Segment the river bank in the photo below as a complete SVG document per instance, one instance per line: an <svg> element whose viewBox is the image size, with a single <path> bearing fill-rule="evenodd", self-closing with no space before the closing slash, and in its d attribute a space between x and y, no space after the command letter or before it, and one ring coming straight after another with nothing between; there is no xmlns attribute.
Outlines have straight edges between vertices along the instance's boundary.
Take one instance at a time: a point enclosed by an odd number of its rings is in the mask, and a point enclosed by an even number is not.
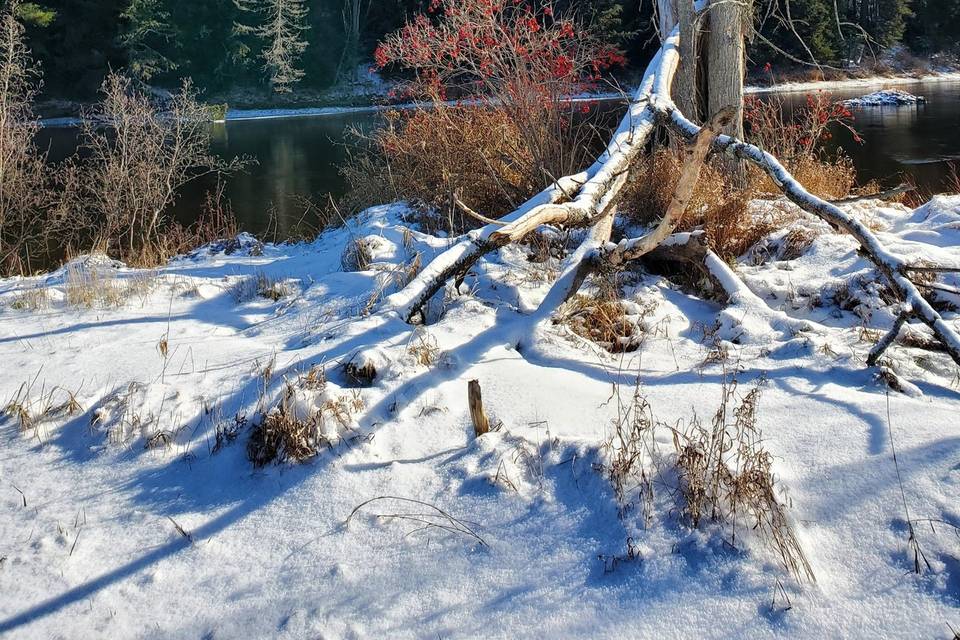
<svg viewBox="0 0 960 640"><path fill-rule="evenodd" d="M210 99L211 104L227 106L224 119L216 118L212 122L332 116L351 114L376 113L393 109L411 109L422 105L410 102L389 102L385 89L373 92L335 93L309 91L294 101L282 106L259 106L256 100L231 101L229 95L219 95ZM749 94L790 93L813 91L829 91L904 85L918 83L960 82L960 70L938 73L933 72L917 75L883 75L847 79L777 83L769 86L749 85L744 90ZM74 127L80 123L79 114L87 104L58 101L39 104L37 110L41 117L41 125L45 127ZM632 87L624 92L601 92L585 94L571 98L572 102L587 101L612 101L621 100L632 91Z"/></svg>

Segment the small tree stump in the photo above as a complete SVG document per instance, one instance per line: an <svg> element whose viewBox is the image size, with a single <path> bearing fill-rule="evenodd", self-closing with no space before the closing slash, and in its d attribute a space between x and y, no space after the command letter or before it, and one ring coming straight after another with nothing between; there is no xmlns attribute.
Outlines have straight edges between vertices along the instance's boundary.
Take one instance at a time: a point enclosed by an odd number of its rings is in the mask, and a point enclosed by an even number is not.
<svg viewBox="0 0 960 640"><path fill-rule="evenodd" d="M472 380L468 382L468 401L475 434L478 437L490 431L489 421L484 411L480 384L478 380Z"/></svg>

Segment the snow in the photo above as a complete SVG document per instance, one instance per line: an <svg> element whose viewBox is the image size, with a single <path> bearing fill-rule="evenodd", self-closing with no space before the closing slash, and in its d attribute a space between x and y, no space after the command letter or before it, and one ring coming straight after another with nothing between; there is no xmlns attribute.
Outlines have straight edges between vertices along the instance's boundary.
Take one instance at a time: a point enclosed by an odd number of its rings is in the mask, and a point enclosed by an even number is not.
<svg viewBox="0 0 960 640"><path fill-rule="evenodd" d="M862 78L850 78L842 80L828 80L820 81L780 83L768 86L753 86L744 88L746 93L767 93L825 91L860 88L883 87L897 85L923 83L937 83L944 82L951 83L960 82L960 72L943 72L917 76L900 76L892 77L878 76Z"/></svg>
<svg viewBox="0 0 960 640"><path fill-rule="evenodd" d="M531 264L522 247L509 246L480 259L458 290L450 287L433 298L430 324L414 330L392 314L369 313L397 290L398 275L421 254L423 264L459 241L419 232L402 205L379 207L305 245L262 245L249 236L204 248L156 270L136 270L99 256L84 257L49 275L0 280L0 401L29 394L60 405L73 393L81 410L50 411L50 418L21 433L13 415L0 420L0 637L272 637L295 638L459 637L950 637L947 625L960 623L960 545L952 527L960 526L960 380L945 354L894 344L885 363L911 393L892 393L864 363L873 333L889 329L898 308L855 243L781 200L753 207L787 207L797 220L731 265L711 265L743 293L726 307L705 300L657 276L625 273L624 299L647 330L640 351L614 355L534 314L562 263ZM637 380L657 419L672 425L712 415L721 399L721 383L736 368L742 389L766 377L757 418L792 522L818 580L798 585L749 532L731 548L716 524L692 531L678 515L672 488L657 485L650 522L642 516L635 488L626 496L635 506L619 505L603 472L613 420L629 405ZM869 201L842 206L845 214L869 226L893 254L960 266L960 196L941 196L916 210ZM259 409L277 410L291 383L296 387L286 406L302 416L341 402L346 420L325 423L326 446L306 463L252 467L245 448ZM436 506L476 531L487 546L464 534L422 529L409 520L373 516L418 511L395 499L371 503L345 523L356 506L377 496L399 496ZM485 407L500 431L473 437L465 383L480 380ZM358 355L378 367L373 387L353 389L338 365ZM340 257L356 238L370 239L372 261L366 271L343 272ZM892 443L905 497L928 568L916 575ZM88 307L77 303L79 284L93 282L123 292ZM326 385L298 384L313 368L325 370ZM277 286L278 300L260 294L268 284ZM951 310L944 320L958 329L960 316ZM671 449L669 432L659 433L661 449ZM960 287L960 274L948 274L942 282Z"/></svg>
<svg viewBox="0 0 960 640"><path fill-rule="evenodd" d="M927 100L922 96L918 96L901 90L891 89L884 89L860 97L844 100L843 104L849 107L901 106L923 104Z"/></svg>

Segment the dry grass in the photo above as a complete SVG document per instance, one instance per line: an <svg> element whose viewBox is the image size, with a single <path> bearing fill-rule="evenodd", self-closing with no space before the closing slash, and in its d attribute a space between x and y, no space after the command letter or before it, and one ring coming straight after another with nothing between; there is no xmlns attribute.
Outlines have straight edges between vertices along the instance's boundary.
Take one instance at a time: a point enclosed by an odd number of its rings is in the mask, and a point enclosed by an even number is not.
<svg viewBox="0 0 960 640"><path fill-rule="evenodd" d="M790 205L764 207L761 213L751 211L749 205L752 200L779 195L779 191L766 175L753 167L744 167L744 178L734 178L729 173L728 165L720 159L714 158L706 163L687 212L678 226L678 230L702 228L707 232L712 249L725 259L739 257L767 235L791 221L797 213ZM651 224L666 210L678 182L683 159L681 150L675 146L665 146L639 159L624 197L623 208L634 223ZM833 199L848 195L856 183L853 165L846 158L831 162L802 157L788 168L807 189L818 196Z"/></svg>
<svg viewBox="0 0 960 640"><path fill-rule="evenodd" d="M813 571L792 529L784 507L777 498L776 482L772 472L772 455L763 448L760 432L756 425L756 413L761 389L759 385L746 394L736 406L737 384L735 379L724 383L721 402L708 429L695 419L685 431L674 430L674 445L677 453L676 464L684 512L694 527L699 527L705 519L718 523L728 532L731 545L736 545L738 532L751 531L775 553L783 568L799 581L815 582Z"/></svg>
<svg viewBox="0 0 960 640"><path fill-rule="evenodd" d="M260 424L255 427L247 444L248 459L258 468L272 463L303 462L315 456L324 448L332 448L335 443L328 434L328 424L346 431L352 428L354 414L363 410L364 404L358 393L341 395L326 400L308 416L298 416L295 406L299 393L303 391L322 392L326 387L326 378L321 370L312 369L307 374L299 376L296 381L286 383L283 396L279 405L264 416Z"/></svg>
<svg viewBox="0 0 960 640"><path fill-rule="evenodd" d="M366 238L355 237L350 240L341 258L341 267L344 272L360 272L368 270L372 261L372 253L369 242Z"/></svg>
<svg viewBox="0 0 960 640"><path fill-rule="evenodd" d="M613 424L614 432L605 445L611 460L606 468L606 474L614 489L622 518L633 505L626 497L634 490L639 488L638 495L642 503L642 511L645 523L649 525L653 512L653 478L655 474L654 466L657 458L657 447L655 432L658 425L654 418L651 407L638 385L635 390L630 404L619 406L618 417Z"/></svg>
<svg viewBox="0 0 960 640"><path fill-rule="evenodd" d="M15 422L21 433L29 431L48 421L81 413L83 408L77 399L78 392L72 392L62 387L54 387L47 389L43 382L37 389L40 371L34 378L23 383L5 404L1 412L4 417Z"/></svg>
<svg viewBox="0 0 960 640"><path fill-rule="evenodd" d="M17 293L10 305L12 309L27 311L40 311L48 308L50 304L50 297L48 288L40 285L32 287L26 288Z"/></svg>
<svg viewBox="0 0 960 640"><path fill-rule="evenodd" d="M156 274L151 272L140 272L121 278L109 267L99 268L95 266L79 265L74 264L67 268L64 286L65 301L70 306L76 308L113 308L120 307L136 296L143 304L156 287Z"/></svg>
<svg viewBox="0 0 960 640"><path fill-rule="evenodd" d="M628 403L621 403L619 392L615 394L619 407L612 435L605 446L609 458L604 470L614 489L622 517L635 506L628 496L637 495L645 522L649 526L655 505L654 489L656 485L670 486L669 477L676 477L675 499L690 526L698 528L709 522L717 527L729 544L735 546L744 533L749 532L774 553L784 570L800 581L816 582L813 571L793 531L784 506L779 499L776 481L772 471L773 456L764 449L755 419L762 386L756 386L740 399L735 378L723 382L720 404L708 428L695 417L687 428L670 426L656 419L650 405L638 387ZM669 456L658 450L656 433L663 429L672 434L674 455Z"/></svg>
<svg viewBox="0 0 960 640"><path fill-rule="evenodd" d="M818 233L814 230L808 227L798 226L791 229L782 240L779 255L779 259L784 260L794 260L804 254L818 237Z"/></svg>
<svg viewBox="0 0 960 640"><path fill-rule="evenodd" d="M396 520L413 523L416 527L406 535L422 531L439 530L466 536L474 540L482 547L488 546L484 539L477 533L475 524L466 522L455 517L437 506L421 501L404 497L390 496L378 496L362 503L353 509L343 525L348 526L358 513L370 504L386 501L396 502L413 510L406 511L372 514L375 518L389 521Z"/></svg>
<svg viewBox="0 0 960 640"><path fill-rule="evenodd" d="M441 352L439 347L435 338L428 333L424 328L418 327L411 336L408 342L407 349L408 353L419 366L432 367L437 361Z"/></svg>
<svg viewBox="0 0 960 640"><path fill-rule="evenodd" d="M243 278L233 286L233 295L238 304L243 304L259 298L277 302L292 294L291 288L281 280L267 275L262 271L258 271L253 274Z"/></svg>
<svg viewBox="0 0 960 640"><path fill-rule="evenodd" d="M619 299L610 292L602 292L596 295L576 294L562 309L561 318L573 332L585 339L595 343L612 353L627 353L635 351L641 347L646 334L644 319L657 308L655 302L644 306Z"/></svg>
<svg viewBox="0 0 960 640"><path fill-rule="evenodd" d="M477 223L471 218L465 217L452 206L452 195L457 194L474 209L495 217L516 206L541 188L546 180L522 145L520 131L501 110L477 107L441 107L407 113L392 112L387 115L387 126L377 132L368 140L374 153L357 153L341 171L351 187L344 201L347 210L354 211L373 204L404 199L442 212L441 217L432 221L434 226L450 231L474 227Z"/></svg>

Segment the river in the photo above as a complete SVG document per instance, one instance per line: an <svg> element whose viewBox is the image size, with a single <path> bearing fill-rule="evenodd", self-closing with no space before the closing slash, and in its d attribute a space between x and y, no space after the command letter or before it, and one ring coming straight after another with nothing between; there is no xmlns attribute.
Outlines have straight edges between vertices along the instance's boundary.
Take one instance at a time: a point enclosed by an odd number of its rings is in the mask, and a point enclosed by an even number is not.
<svg viewBox="0 0 960 640"><path fill-rule="evenodd" d="M346 186L338 171L347 156L349 146L359 144L351 130L371 131L381 119L377 113L354 112L316 116L235 120L212 126L212 150L220 156L248 155L256 158L258 163L229 178L225 189L241 228L257 234L273 229L281 239L304 215L303 197L321 201L329 194L340 195ZM857 145L847 131L838 131L834 142L852 157L861 182L877 180L886 185L897 184L907 175L926 192L938 192L950 187L951 161L960 160L960 82L929 82L896 86L900 89L927 97L925 105L902 107L868 107L854 109L855 125L865 142ZM73 152L76 142L76 130L67 128L46 128L39 133L39 143L49 149L51 159L60 159ZM176 206L175 216L188 222L202 206L209 181L185 188ZM830 91L836 100L855 97L873 90L862 88ZM804 102L805 93L779 94L787 109Z"/></svg>

